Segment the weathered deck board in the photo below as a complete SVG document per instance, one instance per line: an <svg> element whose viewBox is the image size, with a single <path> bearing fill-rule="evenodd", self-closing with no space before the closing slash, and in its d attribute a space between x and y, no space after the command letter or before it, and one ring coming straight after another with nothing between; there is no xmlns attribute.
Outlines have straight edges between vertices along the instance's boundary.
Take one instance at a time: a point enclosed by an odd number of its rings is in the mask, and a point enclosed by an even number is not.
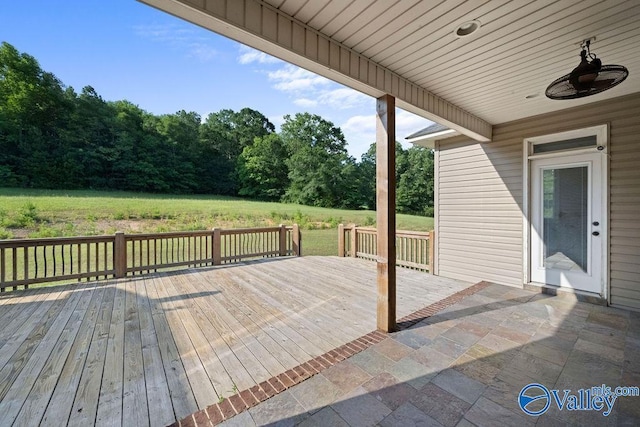
<svg viewBox="0 0 640 427"><path fill-rule="evenodd" d="M125 310L125 332L123 388L122 419L131 424L142 427L149 424L149 411L147 399L142 350L141 331L139 317L139 303L136 291L136 281L129 281L126 285ZM105 376L109 373L105 369Z"/></svg>
<svg viewBox="0 0 640 427"><path fill-rule="evenodd" d="M60 352L65 350L67 337L63 333L68 322L72 316L82 294L78 292L68 291L69 296L61 310L57 311L54 320L44 336L38 343L32 356L27 359L7 392L5 398L0 401L0 425L9 425L18 415L29 395L33 397L28 403L37 403L39 399L38 389L33 390L34 384L40 379L46 380L47 371L43 372L43 376L39 375L49 360L55 363L64 356Z"/></svg>
<svg viewBox="0 0 640 427"><path fill-rule="evenodd" d="M138 301L142 346L143 358L149 413L149 424L152 426L165 426L174 422L175 418L167 379L165 375L161 353L159 349L158 337L153 327L153 320L145 281L136 282L136 293Z"/></svg>
<svg viewBox="0 0 640 427"><path fill-rule="evenodd" d="M5 304L4 307L0 307L0 313L6 313L0 316L0 324L3 325L2 330L0 330L0 350L18 327L22 328L34 325L25 322L40 305L38 302L44 301L47 297L46 293L41 292L36 294L26 295L9 304Z"/></svg>
<svg viewBox="0 0 640 427"><path fill-rule="evenodd" d="M202 363L190 339L187 328L183 325L182 318L187 310L184 306L181 301L175 301L176 298L169 293L167 288L169 281L157 287L158 297L162 302L162 307L170 325L171 331L174 339L197 403L200 408L208 402L216 401L217 397L214 388L209 379Z"/></svg>
<svg viewBox="0 0 640 427"><path fill-rule="evenodd" d="M157 297L157 289L161 282L157 277L153 277L145 282L145 286L151 308L151 313L153 320L153 324L157 337L167 383L169 389L174 412L176 419L181 419L193 412L198 408L193 391L189 383L183 363L166 317L162 308L162 304Z"/></svg>
<svg viewBox="0 0 640 427"><path fill-rule="evenodd" d="M87 288L87 292L82 292L80 299L55 346L51 352L51 356L47 358L46 363L41 372L35 384L15 421L15 425L37 425L41 419L52 395L60 372L61 372L67 357L79 331L84 317L93 295L92 286Z"/></svg>
<svg viewBox="0 0 640 427"><path fill-rule="evenodd" d="M55 295L53 300L45 302L41 307L41 311L36 311L34 318L39 320L35 326L20 344L12 355L6 362L0 371L0 401L4 401L7 394L14 382L35 352L42 339L44 338L63 307L65 302L63 298L57 298L64 292L60 292ZM9 342L5 347L13 346L18 343ZM12 354L7 348L7 355Z"/></svg>
<svg viewBox="0 0 640 427"><path fill-rule="evenodd" d="M233 373L235 378L228 377L231 384L226 386L233 388L234 381L239 388L243 389L255 383L248 371L246 370L236 354L232 349L227 341L223 338L224 330L216 320L212 313L216 311L207 304L207 299L203 298L197 298L194 305L192 306L194 315L198 325L208 341L212 346L218 358L223 365L227 373ZM212 292L206 290L206 284L202 288L199 278L198 273L194 272L190 280L186 281L187 289L190 293L195 294L199 292Z"/></svg>
<svg viewBox="0 0 640 427"><path fill-rule="evenodd" d="M119 282L116 286L106 357L104 371L106 373L103 377L102 384L100 391L96 424L103 425L119 426L122 422L122 396L124 361L125 304L126 290L126 282Z"/></svg>
<svg viewBox="0 0 640 427"><path fill-rule="evenodd" d="M115 286L111 283L106 284L101 305L99 309L93 335L76 394L68 423L70 425L84 426L94 424L96 417L99 399L100 388L102 381L109 333L115 293Z"/></svg>
<svg viewBox="0 0 640 427"><path fill-rule="evenodd" d="M302 257L134 277L129 279L12 292L1 297L0 309L0 379L0 425L138 425L166 425L235 392L249 387L371 331L376 327L375 263L357 259L330 257ZM470 284L434 277L420 272L398 269L398 317L404 316L464 288Z"/></svg>
<svg viewBox="0 0 640 427"><path fill-rule="evenodd" d="M217 355L213 346L208 340L196 321L192 313L195 303L194 299L185 299L184 302L188 309L184 313L181 317L184 325L199 356L205 370L218 398L225 394L225 390L231 390L233 387L233 382L224 368ZM175 295L189 295L183 283L184 275L176 275L168 283L169 287L171 284Z"/></svg>
<svg viewBox="0 0 640 427"><path fill-rule="evenodd" d="M93 293L91 302L85 314L82 324L68 355L49 403L42 420L42 425L53 425L57 424L62 425L66 423L70 415L74 401L72 397L76 394L86 359L93 334L96 325L96 321L104 293L104 287L97 288Z"/></svg>

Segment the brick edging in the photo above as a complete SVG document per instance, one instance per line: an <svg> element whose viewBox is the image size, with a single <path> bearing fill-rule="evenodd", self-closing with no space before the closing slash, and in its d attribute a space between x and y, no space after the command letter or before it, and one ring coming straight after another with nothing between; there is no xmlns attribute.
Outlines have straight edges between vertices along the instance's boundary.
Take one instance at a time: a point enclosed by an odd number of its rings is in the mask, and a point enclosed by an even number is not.
<svg viewBox="0 0 640 427"><path fill-rule="evenodd" d="M441 300L400 319L399 319L398 324L399 330L407 329L422 321L423 320L436 314L440 311L453 305L489 286L491 282L481 281L461 291L455 293Z"/></svg>
<svg viewBox="0 0 640 427"><path fill-rule="evenodd" d="M248 389L243 390L221 401L171 424L169 427L188 427L211 426L218 424L260 403L346 359L382 341L388 336L380 331L373 331L335 349L331 350ZM490 282L480 282L400 319L398 323L401 329L406 329L473 294L489 286Z"/></svg>

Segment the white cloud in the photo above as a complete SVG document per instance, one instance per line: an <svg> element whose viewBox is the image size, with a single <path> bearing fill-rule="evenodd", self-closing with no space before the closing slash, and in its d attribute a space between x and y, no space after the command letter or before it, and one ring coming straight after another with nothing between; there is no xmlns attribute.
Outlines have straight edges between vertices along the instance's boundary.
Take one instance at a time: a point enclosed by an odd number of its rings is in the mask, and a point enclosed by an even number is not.
<svg viewBox="0 0 640 427"><path fill-rule="evenodd" d="M294 104L304 108L312 108L317 106L318 102L317 101L305 98L298 98L293 101Z"/></svg>
<svg viewBox="0 0 640 427"><path fill-rule="evenodd" d="M360 160L361 155L366 152L371 144L375 142L376 134L376 117L374 113L370 115L358 115L350 117L347 121L340 125L343 132L348 143L348 150L350 154Z"/></svg>
<svg viewBox="0 0 640 427"><path fill-rule="evenodd" d="M376 118L374 114L371 115L359 115L350 117L347 121L340 126L343 131L356 132L364 132L372 135L375 140L375 123Z"/></svg>
<svg viewBox="0 0 640 427"><path fill-rule="evenodd" d="M319 87L325 86L331 83L328 79L293 65L288 64L283 67L267 73L268 77L274 84L274 88L285 92L300 93L304 92L307 93L319 90Z"/></svg>
<svg viewBox="0 0 640 427"><path fill-rule="evenodd" d="M189 48L188 53L190 57L194 57L204 62L208 62L212 60L219 55L219 52L215 49L205 44L199 43L192 43Z"/></svg>
<svg viewBox="0 0 640 427"><path fill-rule="evenodd" d="M184 51L187 56L195 58L203 62L210 62L220 54L213 46L213 41L210 39L197 34L193 28L182 27L177 24L150 24L148 25L138 25L133 27L136 34L141 37L157 43L163 43L173 49L178 49Z"/></svg>
<svg viewBox="0 0 640 427"><path fill-rule="evenodd" d="M266 64L281 63L282 61L277 58L257 50L241 44L240 49L240 54L237 61L241 64L248 64L253 63Z"/></svg>
<svg viewBox="0 0 640 427"><path fill-rule="evenodd" d="M362 107L372 103L372 98L357 91L337 84L324 77L290 64L267 72L268 79L272 82L274 88L280 91L296 97L293 101L296 105L306 108L312 108L322 106L342 110Z"/></svg>
<svg viewBox="0 0 640 427"><path fill-rule="evenodd" d="M338 109L347 109L361 107L367 105L371 106L373 101L372 98L362 93L350 88L345 87L341 87L333 90L323 91L318 97L319 103Z"/></svg>
<svg viewBox="0 0 640 427"><path fill-rule="evenodd" d="M182 28L176 24L150 24L146 25L139 25L132 27L137 35L154 41L174 43L183 42L187 42L194 39L195 35L193 29L187 28Z"/></svg>

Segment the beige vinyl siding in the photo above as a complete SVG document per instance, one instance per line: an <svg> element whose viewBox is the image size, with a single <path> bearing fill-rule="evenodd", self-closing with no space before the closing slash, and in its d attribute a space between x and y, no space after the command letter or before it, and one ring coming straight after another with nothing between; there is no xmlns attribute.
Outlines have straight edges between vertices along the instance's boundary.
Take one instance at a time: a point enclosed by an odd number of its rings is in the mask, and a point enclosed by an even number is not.
<svg viewBox="0 0 640 427"><path fill-rule="evenodd" d="M471 281L487 280L502 284L517 285L522 284L522 220L520 207L522 196L522 150L520 145L508 140L482 144L460 137L453 141L449 140L439 144L438 169L438 198L437 202L438 216L438 270L440 275Z"/></svg>
<svg viewBox="0 0 640 427"><path fill-rule="evenodd" d="M640 310L640 93L624 97L494 126L493 142L480 144L461 136L437 143L437 169L437 221L438 244L437 262L439 275L473 281L486 280L513 286L522 286L524 277L522 208L523 204L523 142L525 138L550 134L604 124L609 124L610 186L609 237L610 241L609 260L610 301L612 305Z"/></svg>

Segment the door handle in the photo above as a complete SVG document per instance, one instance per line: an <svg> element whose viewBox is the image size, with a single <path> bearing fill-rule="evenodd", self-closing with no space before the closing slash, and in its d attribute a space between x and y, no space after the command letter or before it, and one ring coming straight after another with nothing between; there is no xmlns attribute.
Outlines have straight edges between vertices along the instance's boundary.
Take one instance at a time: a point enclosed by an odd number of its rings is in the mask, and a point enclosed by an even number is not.
<svg viewBox="0 0 640 427"><path fill-rule="evenodd" d="M592 234L594 236L599 236L600 233L597 231L593 231Z"/></svg>

